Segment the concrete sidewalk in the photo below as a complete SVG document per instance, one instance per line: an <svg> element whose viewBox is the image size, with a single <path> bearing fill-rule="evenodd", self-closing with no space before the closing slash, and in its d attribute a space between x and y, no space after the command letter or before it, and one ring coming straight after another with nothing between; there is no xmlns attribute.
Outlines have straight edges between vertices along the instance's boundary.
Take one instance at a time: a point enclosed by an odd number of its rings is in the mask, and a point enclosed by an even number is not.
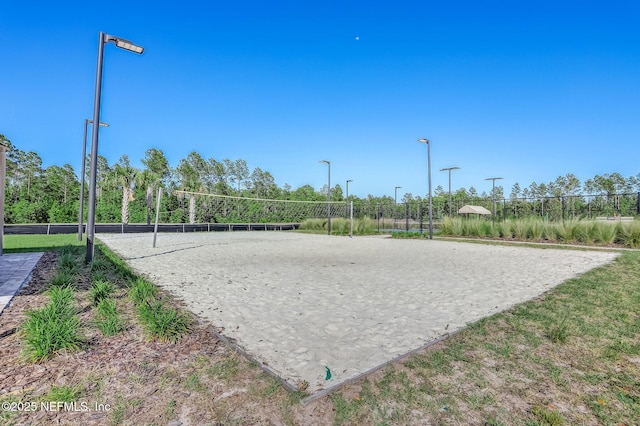
<svg viewBox="0 0 640 426"><path fill-rule="evenodd" d="M0 314L9 304L13 297L29 279L34 268L44 253L40 252L36 253L3 254L0 258Z"/></svg>

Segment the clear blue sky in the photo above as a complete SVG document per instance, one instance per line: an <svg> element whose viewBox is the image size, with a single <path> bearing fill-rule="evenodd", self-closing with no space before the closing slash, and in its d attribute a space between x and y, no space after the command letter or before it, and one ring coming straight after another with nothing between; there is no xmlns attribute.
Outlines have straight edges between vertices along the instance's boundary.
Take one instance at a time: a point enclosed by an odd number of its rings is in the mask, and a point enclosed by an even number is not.
<svg viewBox="0 0 640 426"><path fill-rule="evenodd" d="M146 47L143 55L136 55L109 44L105 47L101 120L111 125L101 131L99 152L112 163L126 153L137 167L149 147L162 149L173 167L192 150L207 158L245 159L251 169L259 167L272 173L278 185L311 185L318 190L326 181L326 166L318 161L326 158L332 162L332 184L353 180L349 192L359 196L392 194L395 186L422 197L427 191L426 146L415 141L422 136L431 139L433 186L447 187L447 174L440 168L460 166L453 174L453 188L474 186L480 193L492 189L487 177L500 176L507 195L513 184L546 183L571 172L583 181L597 174L618 172L627 177L640 173L640 1L511 1L218 1L44 2L7 0L0 3L0 131L22 150L38 152L47 166L67 163L80 170L83 120L92 116L99 30L124 38Z"/></svg>

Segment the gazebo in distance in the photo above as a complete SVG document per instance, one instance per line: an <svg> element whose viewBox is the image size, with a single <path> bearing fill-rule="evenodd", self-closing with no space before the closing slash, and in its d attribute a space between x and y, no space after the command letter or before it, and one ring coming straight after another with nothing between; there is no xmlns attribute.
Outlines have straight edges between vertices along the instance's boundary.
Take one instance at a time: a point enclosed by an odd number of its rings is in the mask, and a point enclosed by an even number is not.
<svg viewBox="0 0 640 426"><path fill-rule="evenodd" d="M461 208L458 211L459 214L468 214L487 215L491 215L491 211L481 206L466 205Z"/></svg>

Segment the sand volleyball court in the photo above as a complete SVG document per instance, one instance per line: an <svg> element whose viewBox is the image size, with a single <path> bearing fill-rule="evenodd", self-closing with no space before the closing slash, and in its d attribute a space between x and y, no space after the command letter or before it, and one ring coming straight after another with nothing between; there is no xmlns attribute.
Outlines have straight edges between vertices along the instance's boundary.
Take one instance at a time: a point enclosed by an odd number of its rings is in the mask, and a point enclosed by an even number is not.
<svg viewBox="0 0 640 426"><path fill-rule="evenodd" d="M157 248L152 248L153 234L102 234L98 237L137 271L181 299L190 310L244 350L291 386L307 382L309 391L318 395L459 329L472 322L533 298L568 279L613 260L618 254L607 252L532 248L517 246L489 245L433 240L401 240L382 237L334 237L286 232L257 232L168 233L157 235ZM327 366L332 374L327 380Z"/></svg>

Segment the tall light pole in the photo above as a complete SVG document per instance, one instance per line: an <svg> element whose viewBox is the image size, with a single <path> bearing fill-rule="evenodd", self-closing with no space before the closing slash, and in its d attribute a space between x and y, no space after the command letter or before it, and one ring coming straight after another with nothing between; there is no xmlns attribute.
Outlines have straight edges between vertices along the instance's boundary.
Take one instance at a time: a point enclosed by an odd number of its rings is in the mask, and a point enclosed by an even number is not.
<svg viewBox="0 0 640 426"><path fill-rule="evenodd" d="M393 224L393 228L395 232L395 230L397 219L397 190L403 187L399 186L396 186L394 189L394 211L393 220L394 218Z"/></svg>
<svg viewBox="0 0 640 426"><path fill-rule="evenodd" d="M85 261L88 263L92 261L94 254L95 212L98 145L99 126L93 125L92 132L91 165L89 199L87 226L87 240ZM94 104L93 123L100 123L100 108L102 76L104 45L110 42L114 42L116 47L133 52L138 54L142 54L144 50L143 46L138 46L127 40L100 32L99 39Z"/></svg>
<svg viewBox="0 0 640 426"><path fill-rule="evenodd" d="M328 230L328 235L332 234L331 233L331 214L330 203L331 199L330 170L331 163L327 160L321 160L320 162L328 165L328 183L327 200L328 204L327 205L327 212L328 210L327 216L328 220L327 224Z"/></svg>
<svg viewBox="0 0 640 426"><path fill-rule="evenodd" d="M442 171L448 171L448 175L449 193L449 215L451 218L452 214L452 206L451 185L451 171L460 169L460 167L448 167L450 168L444 168L439 170Z"/></svg>
<svg viewBox="0 0 640 426"><path fill-rule="evenodd" d="M0 256L4 255L3 254L3 247L4 225L4 212L5 202L6 164L6 153L8 149L0 140Z"/></svg>
<svg viewBox="0 0 640 426"><path fill-rule="evenodd" d="M492 178L487 178L484 180L492 180L493 182L492 193L493 213L493 222L495 223L496 210L495 193L495 181L497 180L504 179L501 177L490 177Z"/></svg>
<svg viewBox="0 0 640 426"><path fill-rule="evenodd" d="M82 241L83 223L84 199L85 178L86 158L86 151L87 129L89 123L93 123L93 121L85 118L84 123L84 133L82 153L81 178L80 201L79 213L78 236L78 241ZM104 127L108 127L109 125L100 121L99 126Z"/></svg>
<svg viewBox="0 0 640 426"><path fill-rule="evenodd" d="M431 169L430 146L430 141L426 138L422 138L417 140L419 141L417 142L426 143L427 147L428 159L428 186L429 208L429 239L433 239L433 226L432 203L432 192L431 173Z"/></svg>
<svg viewBox="0 0 640 426"><path fill-rule="evenodd" d="M350 179L346 181L346 199L347 212L348 214L349 199L348 201L349 195L349 183L354 181Z"/></svg>

